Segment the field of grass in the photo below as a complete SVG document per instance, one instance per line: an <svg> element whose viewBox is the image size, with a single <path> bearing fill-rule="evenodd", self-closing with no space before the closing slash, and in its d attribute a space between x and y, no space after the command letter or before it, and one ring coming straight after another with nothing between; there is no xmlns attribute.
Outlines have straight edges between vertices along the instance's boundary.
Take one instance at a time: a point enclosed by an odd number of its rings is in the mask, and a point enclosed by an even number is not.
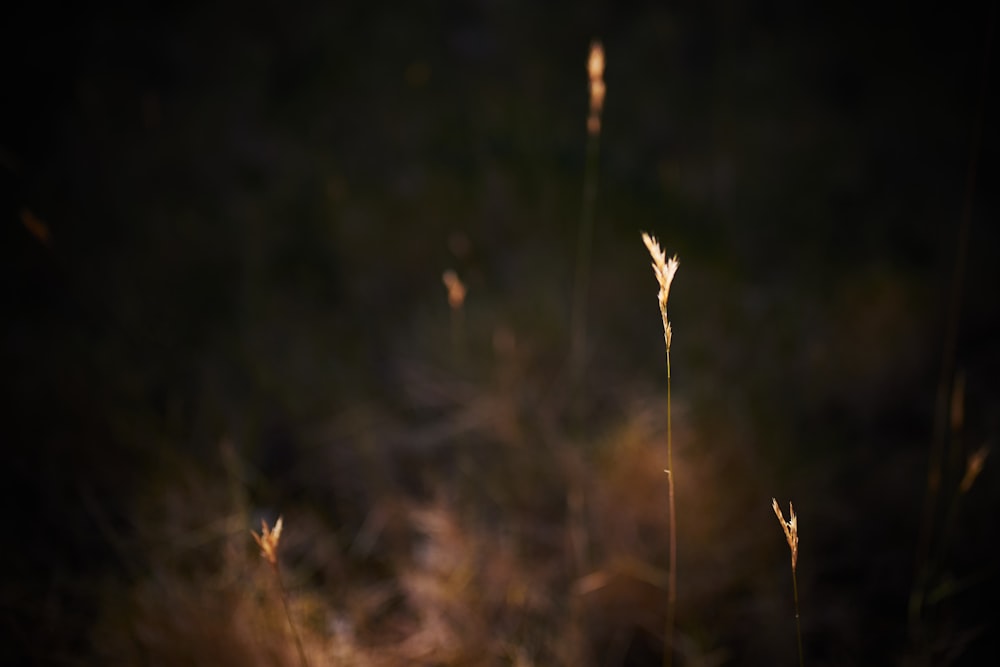
<svg viewBox="0 0 1000 667"><path fill-rule="evenodd" d="M214 1L204 7L126 15L110 8L76 9L61 22L26 8L23 34L5 40L5 62L21 62L26 44L49 44L7 79L19 100L0 140L4 224L0 233L0 280L6 289L0 441L8 452L7 544L0 552L0 663L34 665L448 665L575 666L716 665L985 665L997 660L996 461L989 456L1000 430L997 183L996 71L987 69L989 15L968 5L941 15L828 8L768 10L746 3L661 7L477 2L463 8L300 3L276 13ZM602 85L595 88L594 37L603 40Z"/></svg>

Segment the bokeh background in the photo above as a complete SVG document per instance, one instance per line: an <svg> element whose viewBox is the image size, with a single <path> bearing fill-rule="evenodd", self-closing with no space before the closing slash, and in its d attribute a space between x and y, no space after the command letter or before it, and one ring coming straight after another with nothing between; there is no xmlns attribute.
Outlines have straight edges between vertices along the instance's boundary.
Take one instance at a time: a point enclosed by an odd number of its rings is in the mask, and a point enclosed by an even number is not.
<svg viewBox="0 0 1000 667"><path fill-rule="evenodd" d="M998 165L996 3L592 2L212 2L151 5L30 3L9 12L0 26L2 358L5 536L0 555L0 661L5 664L298 665L277 588L248 531L283 514L282 571L310 665L660 665L666 593L665 364L656 287L639 231L652 231L682 262L671 293L673 405L679 545L678 665L793 664L797 660L788 550L769 503L794 501L801 535L798 576L807 664L984 665L997 660L996 460L970 481L970 464L1000 433ZM592 39L603 40L608 62L587 295L584 357L569 356L587 154L587 52ZM469 289L461 310L450 310L441 275L452 269Z"/></svg>

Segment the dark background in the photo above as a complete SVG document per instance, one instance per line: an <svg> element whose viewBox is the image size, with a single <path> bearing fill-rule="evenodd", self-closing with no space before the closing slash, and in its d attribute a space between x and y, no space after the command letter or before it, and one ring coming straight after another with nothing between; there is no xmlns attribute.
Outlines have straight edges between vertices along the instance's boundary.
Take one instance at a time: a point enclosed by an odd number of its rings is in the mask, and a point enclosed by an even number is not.
<svg viewBox="0 0 1000 667"><path fill-rule="evenodd" d="M0 555L0 662L15 664L276 664L275 656L203 651L191 628L206 608L197 591L230 567L214 560L227 536L255 555L245 530L279 514L313 532L287 538L294 589L323 609L350 607L351 595L399 581L414 550L406 535L354 548L381 506L401 507L403 533L412 507L454 510L473 534L510 531L519 565L502 577L525 582L555 570L537 589L555 623L527 634L508 604L489 608L531 665L560 662L548 639L575 627L598 639L576 659L597 664L657 664L661 649L655 630L663 592L624 593L577 616L559 545L523 536L571 534L577 518L587 526L589 570L608 572L625 556L665 568L662 484L665 381L656 288L638 232L650 231L682 259L671 300L674 430L678 451L680 658L685 664L788 664L796 660L786 550L768 503L793 499L800 517L799 583L807 664L988 664L996 659L996 461L989 458L971 490L957 492L969 455L1000 433L997 183L996 3L802 4L788 2L546 3L485 1L465 3L198 3L136 6L32 4L7 14L0 29L0 282L3 292L2 392L6 537ZM587 50L594 37L605 43L607 83L587 320L588 359L582 380L567 372L570 310L586 157ZM457 342L440 278L453 267L470 287ZM372 622L368 646L400 644L408 631ZM516 664L486 640L473 664ZM941 489L926 506L928 463L941 460ZM385 615L422 604L401 585ZM168 656L143 622L191 652ZM473 618L488 585L461 590ZM913 590L928 592L920 614L907 615ZM317 647L333 626L309 622Z"/></svg>

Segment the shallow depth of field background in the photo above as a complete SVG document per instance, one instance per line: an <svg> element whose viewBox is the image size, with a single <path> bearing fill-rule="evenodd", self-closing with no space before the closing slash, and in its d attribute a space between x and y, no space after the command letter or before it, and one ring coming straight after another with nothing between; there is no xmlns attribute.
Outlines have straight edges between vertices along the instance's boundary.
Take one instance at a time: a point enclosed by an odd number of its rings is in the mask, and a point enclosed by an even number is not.
<svg viewBox="0 0 1000 667"><path fill-rule="evenodd" d="M0 27L2 110L0 130L0 239L5 537L0 554L0 661L6 664L297 665L277 591L247 531L283 514L282 566L312 665L660 665L666 592L665 366L655 281L639 233L649 230L681 261L670 299L679 554L678 662L687 665L779 665L797 661L788 550L769 503L794 501L801 535L799 584L807 665L982 665L997 658L997 451L967 493L957 493L969 455L1000 434L997 66L987 44L997 11L966 2L851 9L849 3L631 2L328 3L304 1L281 4L212 2L156 9L22 7ZM604 41L608 68L582 374L569 365L570 315L585 168L588 46L595 37ZM933 443L946 445L926 559L917 555ZM469 289L461 314L450 312L441 275L454 269ZM908 614L918 560L927 567L920 614ZM950 410L935 412L945 363L955 399Z"/></svg>

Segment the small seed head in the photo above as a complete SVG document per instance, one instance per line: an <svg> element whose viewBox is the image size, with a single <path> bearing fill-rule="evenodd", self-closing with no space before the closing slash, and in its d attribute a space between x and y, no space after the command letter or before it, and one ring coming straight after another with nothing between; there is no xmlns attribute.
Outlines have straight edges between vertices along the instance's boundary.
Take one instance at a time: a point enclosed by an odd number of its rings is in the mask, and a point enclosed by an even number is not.
<svg viewBox="0 0 1000 667"><path fill-rule="evenodd" d="M261 521L262 529L260 534L250 531L261 550L262 557L270 563L273 567L277 567L277 551L283 524L282 517L279 517L271 530L264 520Z"/></svg>
<svg viewBox="0 0 1000 667"><path fill-rule="evenodd" d="M790 520L786 522L776 499L772 498L772 507L781 525L791 552L792 569L795 570L797 565L798 545L797 517L791 502L789 503L790 515Z"/></svg>

